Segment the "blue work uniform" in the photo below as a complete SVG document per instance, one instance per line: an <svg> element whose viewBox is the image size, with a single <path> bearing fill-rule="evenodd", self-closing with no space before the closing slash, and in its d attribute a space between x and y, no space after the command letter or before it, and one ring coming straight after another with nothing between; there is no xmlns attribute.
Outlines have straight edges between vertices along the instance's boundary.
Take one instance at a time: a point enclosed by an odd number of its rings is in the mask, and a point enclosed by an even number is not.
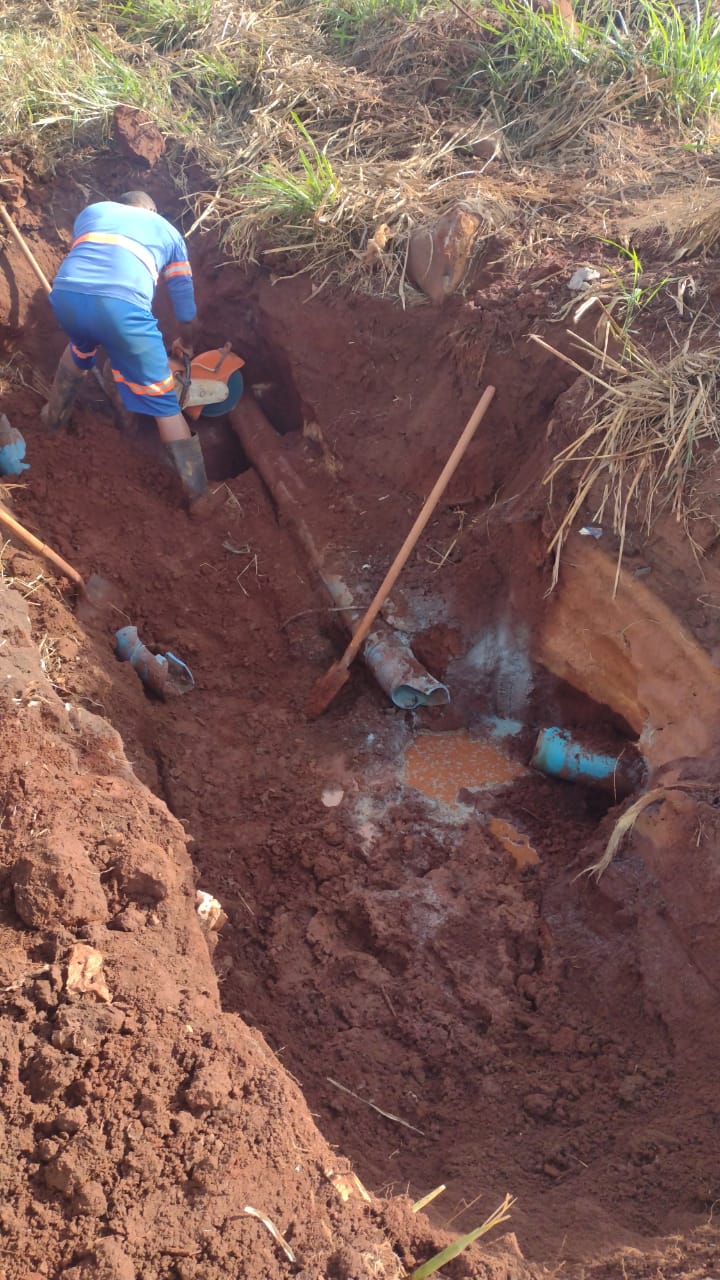
<svg viewBox="0 0 720 1280"><path fill-rule="evenodd" d="M97 346L104 346L123 402L130 411L166 418L180 412L166 350L151 308L156 286L161 274L167 283L176 317L179 322L191 321L197 315L191 272L185 241L166 219L149 209L105 201L87 206L74 222L72 247L54 279L50 300L55 316L70 340L72 357L78 368L89 369L95 364Z"/></svg>

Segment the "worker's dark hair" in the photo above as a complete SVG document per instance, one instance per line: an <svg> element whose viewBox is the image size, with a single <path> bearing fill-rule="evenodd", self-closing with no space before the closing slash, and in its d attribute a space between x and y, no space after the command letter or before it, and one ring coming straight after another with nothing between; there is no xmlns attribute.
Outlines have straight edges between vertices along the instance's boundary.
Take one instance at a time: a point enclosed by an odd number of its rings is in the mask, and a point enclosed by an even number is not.
<svg viewBox="0 0 720 1280"><path fill-rule="evenodd" d="M142 207L152 211L156 211L156 207L155 203L152 199L145 191L135 190L124 193L120 196L118 202L125 205L131 206Z"/></svg>

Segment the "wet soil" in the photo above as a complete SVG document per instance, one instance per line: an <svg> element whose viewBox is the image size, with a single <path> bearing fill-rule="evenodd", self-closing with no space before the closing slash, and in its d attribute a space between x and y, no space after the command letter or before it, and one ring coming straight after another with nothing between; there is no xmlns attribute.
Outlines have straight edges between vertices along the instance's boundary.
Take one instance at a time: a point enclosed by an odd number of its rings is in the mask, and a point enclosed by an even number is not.
<svg viewBox="0 0 720 1280"><path fill-rule="evenodd" d="M14 511L84 572L100 572L117 584L121 612L79 622L69 615L70 596L25 552L5 550L5 574L23 586L33 632L60 700L103 717L120 732L134 776L159 798L133 818L154 847L166 822L180 863L184 829L200 886L219 897L230 919L213 953L221 1000L243 1042L267 1043L284 1069L257 1087L252 1131L242 1118L207 1159L194 1152L218 1240L201 1239L200 1216L187 1227L203 1260L151 1257L156 1275L205 1275L240 1259L251 1275L281 1266L263 1238L262 1264L227 1231L229 1195L255 1203L251 1186L273 1187L265 1206L283 1227L304 1217L286 1155L293 1144L317 1167L327 1155L286 1072L294 1076L322 1136L347 1155L373 1191L419 1194L446 1183L432 1220L453 1230L473 1227L510 1191L518 1197L511 1224L527 1259L455 1265L485 1275L617 1276L619 1248L627 1276L688 1275L718 1268L711 1208L719 1197L714 1069L720 968L716 949L717 808L711 769L717 612L699 617L685 603L701 587L692 559L663 528L672 556L641 546L654 575L652 603L675 618L644 655L605 640L601 664L591 639L633 621L637 592L610 609L603 549L574 549L560 602L546 600L545 507L537 485L550 417L561 413L569 372L528 340L527 282L481 278L471 298L402 312L377 299L313 296L305 280L274 284L261 273L215 268L211 242L195 248L203 337L209 347L229 338L248 363L248 379L315 493L317 536L340 554L368 595L405 533L487 379L499 387L490 416L393 599L389 616L413 632L417 656L454 687L451 709L414 714L395 711L360 668L324 719L309 723L302 712L307 691L337 651L338 626L259 479L248 469L227 481L227 502L208 524L190 523L150 427L128 440L95 403L80 405L69 433L49 441L41 432L33 388L4 382L2 408L26 437L32 469L12 494ZM634 837L599 885L578 874L601 852L617 815L581 789L526 773L528 739L507 747L520 776L433 801L404 780L405 753L421 731L469 728L479 738L487 714L592 731L603 745L643 736L646 722L666 745L659 763L706 753L688 788L670 793L638 821ZM172 1112L189 1076L182 1041L191 1006L168 998L169 1027L153 1014L156 978L121 951L112 953L113 973L134 975L128 999L148 1020L141 1053L105 1049L81 1067L125 1082L111 1101L114 1124L148 1092ZM63 342L22 263L10 253L11 287L1 294L5 349L48 378ZM150 701L130 667L113 657L113 629L130 621L152 648L176 652L192 668L197 690L182 700ZM137 793L118 794L108 821L94 782L65 820L70 833L97 844ZM194 971L211 972L180 934L180 961L166 944L174 925L141 921L161 965L196 998ZM702 691L708 706L700 746L680 730L670 694L681 644L688 699ZM67 1187L45 1180L46 1238L59 1238L82 1179L69 1173ZM44 266L51 272L80 195L59 184L54 205L55 235L44 222ZM163 1164L158 1197L176 1233L188 1210L172 1168ZM497 823L510 823L540 860L519 869ZM79 911L102 950L125 934L108 928L105 889L98 919ZM237 1146L259 1156L229 1193L222 1185ZM59 807L68 774L50 771L44 804ZM84 1228L79 1245L61 1255L75 1264L96 1236ZM121 1230L92 1191L103 1234ZM89 1178L105 1187L109 1169L88 1154ZM222 1062L236 1091L242 1046ZM158 1172L144 1147L137 1176L154 1183ZM140 1264L148 1235L133 1226L131 1256ZM384 1236L416 1256L408 1228ZM7 760L25 759L26 742L9 737ZM94 180L128 185L121 167ZM111 911L151 908L119 896ZM17 928L15 897L7 897L6 926ZM317 1244L314 1264L321 1274L331 1250ZM21 1141L39 1118L20 1111ZM30 1205L18 1193L17 1222L29 1221ZM40 225L39 208L30 204L25 229ZM293 1106L305 1128L287 1137ZM336 1274L355 1275L359 1266L345 1258ZM45 1274L61 1274L57 1247ZM93 853L102 876L114 860ZM47 1036L27 1009L31 1035ZM276 1101L281 1080L295 1101ZM216 1141L206 1118L202 1141ZM42 725L32 740L41 757Z"/></svg>

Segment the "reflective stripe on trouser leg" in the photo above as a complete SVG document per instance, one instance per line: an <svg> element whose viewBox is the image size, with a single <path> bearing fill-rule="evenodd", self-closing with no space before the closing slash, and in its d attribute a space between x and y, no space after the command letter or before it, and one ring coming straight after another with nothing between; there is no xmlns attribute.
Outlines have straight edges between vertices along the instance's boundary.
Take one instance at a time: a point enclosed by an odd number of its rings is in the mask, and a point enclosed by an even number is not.
<svg viewBox="0 0 720 1280"><path fill-rule="evenodd" d="M131 412L145 414L156 418L173 417L181 412L175 388L174 378L171 374L166 378L153 384L140 384L126 378L115 369L111 370L121 399L125 407Z"/></svg>

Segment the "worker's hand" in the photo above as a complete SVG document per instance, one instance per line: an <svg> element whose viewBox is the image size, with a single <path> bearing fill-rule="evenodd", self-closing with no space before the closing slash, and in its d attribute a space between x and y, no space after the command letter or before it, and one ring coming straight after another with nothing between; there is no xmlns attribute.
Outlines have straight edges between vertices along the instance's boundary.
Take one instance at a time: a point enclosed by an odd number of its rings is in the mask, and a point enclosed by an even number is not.
<svg viewBox="0 0 720 1280"><path fill-rule="evenodd" d="M180 358L185 355L191 357L194 353L194 339L196 327L196 321L189 321L179 323L179 336L173 341L171 349L173 354Z"/></svg>
<svg viewBox="0 0 720 1280"><path fill-rule="evenodd" d="M186 356L190 358L194 355L194 350L192 343L188 343L178 336L171 344L171 351L172 355L181 360Z"/></svg>

